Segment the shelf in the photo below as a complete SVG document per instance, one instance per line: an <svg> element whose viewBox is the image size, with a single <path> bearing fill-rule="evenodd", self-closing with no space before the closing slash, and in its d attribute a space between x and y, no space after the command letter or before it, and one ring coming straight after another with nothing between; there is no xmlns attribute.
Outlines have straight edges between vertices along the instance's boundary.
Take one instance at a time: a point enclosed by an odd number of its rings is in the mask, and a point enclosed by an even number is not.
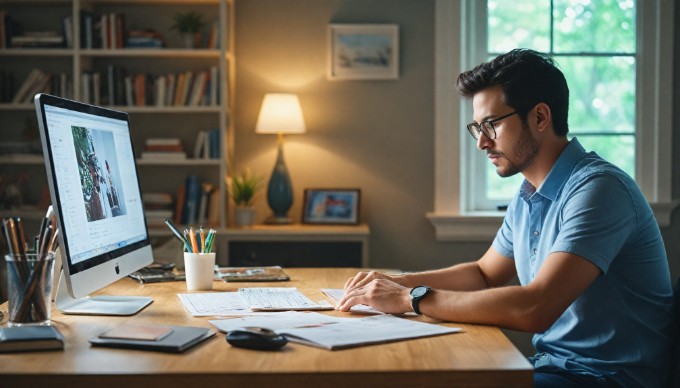
<svg viewBox="0 0 680 388"><path fill-rule="evenodd" d="M52 57L71 57L73 54L73 50L65 48L7 48L5 49L0 49L0 56L29 56Z"/></svg>
<svg viewBox="0 0 680 388"><path fill-rule="evenodd" d="M212 166L219 167L221 164L220 160L214 159L197 159L175 160L151 160L137 159L137 165L140 166L201 166Z"/></svg>
<svg viewBox="0 0 680 388"><path fill-rule="evenodd" d="M15 154L11 155L0 156L0 164L8 164L6 165L15 164L25 165L36 164L40 164L40 165L44 164L44 160L42 155L24 154Z"/></svg>
<svg viewBox="0 0 680 388"><path fill-rule="evenodd" d="M19 217L26 220L39 220L45 217L46 211L44 210L39 210L33 207L25 209L7 210L0 210L0 218Z"/></svg>
<svg viewBox="0 0 680 388"><path fill-rule="evenodd" d="M219 58L221 51L218 49L143 49L126 48L122 49L83 49L77 50L82 57L113 57L117 58L122 57L166 57L189 58Z"/></svg>
<svg viewBox="0 0 680 388"><path fill-rule="evenodd" d="M136 152L140 152L148 138L178 138L188 155L193 155L199 133L219 129L219 159L153 160L137 159L139 179L145 191L169 193L175 202L180 194L177 186L185 182L187 176L196 176L201 183L210 183L214 188L215 200L209 203L210 211L217 219L212 220L222 229L227 225L227 189L224 178L228 175L229 143L233 137L229 132L231 110L229 105L233 100L234 53L233 44L234 29L234 0L0 0L0 5L20 26L61 31L65 17L72 17L73 48L12 48L0 49L1 67L15 78L14 94L35 67L49 74L67 75L69 99L86 102L86 95L94 96L95 91L103 97L99 105L109 109L125 112L131 116L133 144L137 146ZM203 106L171 105L167 106L105 105L103 101L109 102L109 68L121 68L120 75L147 74L154 78L170 74L176 75L191 72L195 75L207 70L212 77L217 70L217 84L211 84L219 97L212 105ZM79 16L84 9L97 16L121 13L128 16L126 20L130 22L124 29L154 29L167 38L167 48L120 48L116 49L82 48L81 41L89 21ZM212 21L219 20L218 48L183 48L179 35L169 29L175 13L196 11L204 15L207 23L204 34L209 34ZM34 103L0 103L0 137L7 142L20 142L27 136L37 138ZM0 168L5 167L12 174L27 171L31 179L25 190L32 204L41 199L36 195L45 189L44 171L35 171L45 164L42 155L23 155L13 154L0 156ZM88 89L92 78L82 76L99 72L100 87ZM168 230L149 230L153 236L169 236ZM66 93L61 89L55 89L51 94ZM115 88L118 94L122 85L117 82ZM191 84L187 89L190 96L194 89ZM92 28L99 21L92 17ZM116 98L119 104L128 100ZM178 207L173 203L172 211Z"/></svg>

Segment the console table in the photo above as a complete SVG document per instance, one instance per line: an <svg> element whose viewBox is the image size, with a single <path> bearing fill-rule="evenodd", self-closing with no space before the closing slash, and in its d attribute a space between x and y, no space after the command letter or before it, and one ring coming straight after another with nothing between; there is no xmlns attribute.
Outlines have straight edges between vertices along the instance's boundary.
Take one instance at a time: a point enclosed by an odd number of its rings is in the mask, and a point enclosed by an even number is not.
<svg viewBox="0 0 680 388"><path fill-rule="evenodd" d="M292 224L290 225L257 225L247 228L228 228L219 232L218 239L219 246L218 263L224 266L241 266L280 265L286 267L369 267L368 251L370 231L368 225L318 225Z"/></svg>

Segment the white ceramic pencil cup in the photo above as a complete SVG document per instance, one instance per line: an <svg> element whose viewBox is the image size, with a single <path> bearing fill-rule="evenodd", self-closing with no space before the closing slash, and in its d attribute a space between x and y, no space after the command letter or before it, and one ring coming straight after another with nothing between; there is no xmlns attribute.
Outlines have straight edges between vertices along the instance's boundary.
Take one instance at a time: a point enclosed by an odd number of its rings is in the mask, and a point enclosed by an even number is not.
<svg viewBox="0 0 680 388"><path fill-rule="evenodd" d="M207 290L211 290L214 277L215 253L196 253L184 252L184 259L185 273L187 288L190 291Z"/></svg>

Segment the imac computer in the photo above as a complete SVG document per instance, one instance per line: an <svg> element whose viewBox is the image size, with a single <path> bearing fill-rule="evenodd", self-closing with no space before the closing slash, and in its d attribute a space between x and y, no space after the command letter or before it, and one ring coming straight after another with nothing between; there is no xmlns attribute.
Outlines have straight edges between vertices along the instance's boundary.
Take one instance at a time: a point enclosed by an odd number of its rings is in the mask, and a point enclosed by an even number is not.
<svg viewBox="0 0 680 388"><path fill-rule="evenodd" d="M60 273L55 300L56 308L68 314L107 315L133 315L152 302L152 298L132 296L86 296L153 262L152 252L146 224L129 125L129 119L126 113L85 104L45 94L37 94L34 99L38 121L51 199L59 230L59 249L56 255L61 257L62 269Z"/></svg>

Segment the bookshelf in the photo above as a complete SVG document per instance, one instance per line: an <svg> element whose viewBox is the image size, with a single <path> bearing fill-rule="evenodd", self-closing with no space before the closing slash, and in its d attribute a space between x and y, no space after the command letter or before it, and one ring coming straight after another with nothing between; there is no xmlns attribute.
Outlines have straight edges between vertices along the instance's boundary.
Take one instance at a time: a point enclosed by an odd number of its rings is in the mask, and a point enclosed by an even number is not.
<svg viewBox="0 0 680 388"><path fill-rule="evenodd" d="M15 36L37 31L43 33L53 31L64 38L62 47L14 47L8 39L0 48L0 60L4 74L0 74L0 135L0 176L20 187L22 195L20 204L5 201L0 190L0 214L18 216L39 222L49 201L46 195L46 180L34 107L29 94L20 101L12 101L25 80L35 68L53 76L47 93L129 112L142 193L170 193L176 202L179 188L189 175L196 175L201 182L210 183L215 189L210 211L214 216L212 226L225 228L227 223L227 196L224 178L227 174L228 150L233 137L229 117L234 94L233 16L233 0L0 0L0 17L11 17ZM182 36L171 28L176 13L197 12L205 22L202 39L197 48L186 48ZM166 138L179 139L187 155L187 159L149 160L140 157L149 138ZM195 81L204 72L205 85L195 90L189 87L186 98L167 97L169 84L162 86L166 97L161 97L159 79L190 73ZM131 99L123 91L120 98L113 98L113 69L121 69L124 75L144 75L145 90ZM129 32L150 29L161 35L165 45L159 48L127 47L125 39L133 34ZM217 148L199 158L193 157L199 132L211 130L220 133ZM111 33L118 37L118 48L100 48ZM104 20L118 28L118 32L102 31ZM168 236L167 227L153 232L153 236ZM95 73L99 74L99 87L90 86ZM113 23L103 15L117 15Z"/></svg>

